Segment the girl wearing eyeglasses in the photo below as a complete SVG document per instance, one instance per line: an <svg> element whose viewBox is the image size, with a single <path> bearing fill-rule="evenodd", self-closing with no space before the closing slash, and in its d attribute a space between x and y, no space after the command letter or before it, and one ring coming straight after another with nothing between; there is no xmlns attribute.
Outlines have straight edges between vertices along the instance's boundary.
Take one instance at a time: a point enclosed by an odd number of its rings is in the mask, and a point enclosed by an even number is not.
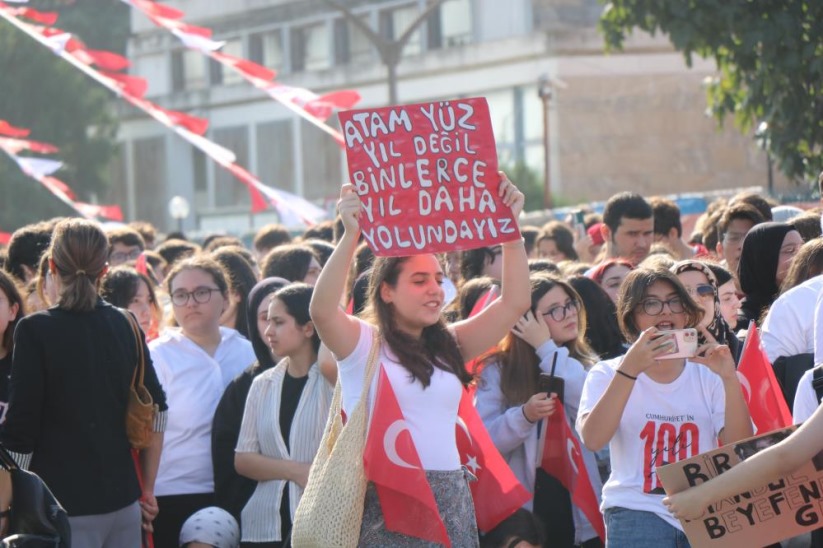
<svg viewBox="0 0 823 548"><path fill-rule="evenodd" d="M714 272L703 262L691 260L684 260L673 265L670 270L676 275L690 295L703 310L702 318L697 326L699 343L703 343L712 339L720 344L728 345L734 359L738 364L742 345L740 341L735 335L723 317L721 305L719 298L718 284Z"/></svg>
<svg viewBox="0 0 823 548"><path fill-rule="evenodd" d="M561 279L544 274L534 274L530 277L531 307L501 343L499 351L490 358L483 370L478 388L476 405L493 441L520 481L534 493L534 500L526 504L545 524L553 547L600 546L598 536L581 511L571 505L569 493L553 478L540 469L541 433L547 428L544 419L554 414L557 405L563 404L570 420L575 421L587 368L597 360L585 339L586 316L579 296L571 286ZM552 373L564 380L564 402L558 402L557 396L539 388L539 375ZM601 486L595 457L589 450L582 450L595 493L599 494Z"/></svg>
<svg viewBox="0 0 823 548"><path fill-rule="evenodd" d="M179 261L169 273L166 282L178 328L166 329L149 347L161 383L166 391L169 403L168 420L155 490L160 512L154 522L155 546L176 546L182 525L189 516L200 509L213 505L214 481L211 447L212 422L218 402L229 383L256 359L251 343L234 330L220 326L221 315L228 305L230 286L224 269L213 259L203 255Z"/></svg>
<svg viewBox="0 0 823 548"><path fill-rule="evenodd" d="M702 311L673 273L665 270L637 269L627 275L618 297L618 318L623 334L632 344L625 356L597 363L589 372L584 385L576 427L587 448L596 452L609 443L612 472L603 489L602 504L607 531L607 545L614 548L679 547L689 545L680 524L663 505L664 491L656 472L658 467L692 457L723 444L751 436L753 432L751 421L735 370L735 364L728 346L712 341L700 345L694 358L665 359L676 350L673 334L661 332L695 326L701 321Z"/></svg>

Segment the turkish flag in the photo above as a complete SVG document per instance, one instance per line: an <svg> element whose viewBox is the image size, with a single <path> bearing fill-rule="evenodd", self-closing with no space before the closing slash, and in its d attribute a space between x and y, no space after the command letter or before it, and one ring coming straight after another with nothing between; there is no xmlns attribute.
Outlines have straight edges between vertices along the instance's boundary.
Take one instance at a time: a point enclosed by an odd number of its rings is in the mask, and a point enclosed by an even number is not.
<svg viewBox="0 0 823 548"><path fill-rule="evenodd" d="M792 424L792 417L777 380L772 367L761 345L757 326L751 321L741 356L737 372L749 409L750 414L759 434L786 427Z"/></svg>
<svg viewBox="0 0 823 548"><path fill-rule="evenodd" d="M148 14L169 19L179 19L184 16L184 12L163 4L149 0L127 0L129 4Z"/></svg>
<svg viewBox="0 0 823 548"><path fill-rule="evenodd" d="M605 543L605 526L598 506L598 502L590 481L578 440L570 428L563 405L557 405L555 413L548 419L541 468L554 477L569 491L573 503L582 510L588 520L601 539Z"/></svg>
<svg viewBox="0 0 823 548"><path fill-rule="evenodd" d="M30 129L21 128L13 126L6 121L0 119L0 135L4 135L10 137L18 138L22 138L27 137L30 133Z"/></svg>
<svg viewBox="0 0 823 548"><path fill-rule="evenodd" d="M111 79L122 89L124 93L134 96L143 98L148 88L148 83L144 78L127 74L102 70L98 71L106 77Z"/></svg>
<svg viewBox="0 0 823 548"><path fill-rule="evenodd" d="M389 380L381 363L375 406L376 411L372 417L364 453L364 464L366 477L375 484L387 529L405 535L451 546L445 526L440 517L438 508L401 410Z"/></svg>
<svg viewBox="0 0 823 548"><path fill-rule="evenodd" d="M532 497L528 490L520 483L493 443L473 403L469 390L464 390L459 404L456 439L461 462L477 477L477 481L469 482L474 503L478 528L482 533L487 533L525 504Z"/></svg>

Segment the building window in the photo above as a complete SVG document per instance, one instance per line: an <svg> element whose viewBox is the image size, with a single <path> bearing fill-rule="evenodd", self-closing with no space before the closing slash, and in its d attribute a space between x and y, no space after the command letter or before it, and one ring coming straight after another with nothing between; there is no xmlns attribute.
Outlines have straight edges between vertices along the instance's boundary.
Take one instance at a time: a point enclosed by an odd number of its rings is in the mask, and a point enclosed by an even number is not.
<svg viewBox="0 0 823 548"><path fill-rule="evenodd" d="M360 27L353 22L346 19L339 19L335 21L334 29L335 31L335 63L339 65L348 64L367 64L373 62L375 47ZM359 16L359 20L365 25L370 28L370 17L367 15Z"/></svg>
<svg viewBox="0 0 823 548"><path fill-rule="evenodd" d="M207 87L206 68L205 58L201 52L192 50L179 50L172 53L172 72L173 90L176 91L200 89Z"/></svg>
<svg viewBox="0 0 823 548"><path fill-rule="evenodd" d="M215 170L215 204L218 208L250 205L249 193L245 185L238 180L227 170L217 166ZM228 128L221 128L213 130L214 141L234 152L236 156L236 163L251 171L248 161L249 157L248 131L246 125Z"/></svg>
<svg viewBox="0 0 823 548"><path fill-rule="evenodd" d="M389 10L385 10L380 13L380 30L382 35L391 40L397 40L405 33L410 26L419 16L421 11L416 4ZM420 54L423 48L421 26L416 29L404 47L402 54L404 56L411 56Z"/></svg>
<svg viewBox="0 0 823 548"><path fill-rule="evenodd" d="M195 206L195 210L202 210L210 207L208 187L208 179L207 164L208 160L205 154L197 148L192 147L192 170Z"/></svg>
<svg viewBox="0 0 823 548"><path fill-rule="evenodd" d="M281 30L276 30L263 33L255 34L250 37L249 46L251 60L276 71L281 71L284 66L282 35Z"/></svg>
<svg viewBox="0 0 823 548"><path fill-rule="evenodd" d="M212 85L228 85L237 84L243 82L243 77L231 68L227 67L216 61L210 59L210 81ZM243 58L244 54L242 40L238 38L226 40L221 52L237 57Z"/></svg>
<svg viewBox="0 0 823 548"><path fill-rule="evenodd" d="M309 200L325 200L332 199L339 193L339 189L342 183L342 163L341 150L337 143L326 133L307 121L301 120L300 132L301 136L303 175L303 193L305 198ZM333 127L339 128L337 117L334 117L327 122Z"/></svg>
<svg viewBox="0 0 823 548"><path fill-rule="evenodd" d="M293 120L286 120L262 123L257 125L257 174L263 183L290 192L294 192L295 173L294 142L292 130Z"/></svg>
<svg viewBox="0 0 823 548"><path fill-rule="evenodd" d="M470 43L472 39L472 13L470 0L448 0L441 5L439 12L439 25L440 29L439 44L443 47L452 47L464 45Z"/></svg>
<svg viewBox="0 0 823 548"><path fill-rule="evenodd" d="M326 23L320 23L293 29L291 33L291 45L292 69L296 72L328 69L331 65L330 52L330 37Z"/></svg>

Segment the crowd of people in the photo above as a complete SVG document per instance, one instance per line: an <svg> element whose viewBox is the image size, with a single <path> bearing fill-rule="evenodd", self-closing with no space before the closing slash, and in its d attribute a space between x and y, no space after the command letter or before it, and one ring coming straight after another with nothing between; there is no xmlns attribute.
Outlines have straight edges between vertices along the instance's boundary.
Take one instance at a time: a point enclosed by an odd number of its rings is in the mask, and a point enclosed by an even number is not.
<svg viewBox="0 0 823 548"><path fill-rule="evenodd" d="M378 375L368 376L367 359L375 344L381 370L392 386L452 546L478 546L631 547L688 546L678 517L692 516L721 489L667 500L655 469L755 433L736 371L747 330L761 325L763 344L797 423L811 418L821 400L814 364L823 362L823 338L816 336L815 317L823 314L823 243L819 210L790 209L751 192L713 202L686 235L674 201L627 192L611 196L601 214L583 210L540 226L521 226L522 238L479 249L402 257L375 257L360 235L360 200L349 184L342 191L337 218L296 234L277 224L259 229L249 250L238 238L214 234L197 243L176 232L163 237L148 223L138 222L105 231L96 222L58 218L17 229L0 256L0 441L19 463L42 477L68 512L75 546L128 548L144 545L150 533L155 546L289 547L293 521L328 420L336 382L341 386L343 415L352 413L363 396L370 416L376 414ZM494 445L532 498L491 531L478 531L469 483L473 478L458 454L455 430L459 403L466 387L474 392L474 403ZM547 423L561 406L581 443L584 463L607 527L605 540L559 480L540 466ZM140 350L146 354L145 384L157 406L151 443L138 451L130 447L124 420ZM365 494L360 546L427 546L434 545L388 528L373 484ZM499 199L519 218L524 195L501 173ZM677 332L694 327L699 348L694 356L677 354ZM738 473L722 492L738 492L748 476ZM124 310L132 314L143 332L136 342ZM559 380L546 389L544 376ZM1 507L0 528L8 525ZM808 437L821 428L809 424Z"/></svg>

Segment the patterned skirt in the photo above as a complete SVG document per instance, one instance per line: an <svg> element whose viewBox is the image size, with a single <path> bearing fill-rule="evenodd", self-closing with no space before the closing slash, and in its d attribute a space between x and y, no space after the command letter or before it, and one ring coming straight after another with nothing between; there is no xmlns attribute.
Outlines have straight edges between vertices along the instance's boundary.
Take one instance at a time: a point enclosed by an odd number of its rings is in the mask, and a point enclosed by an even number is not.
<svg viewBox="0 0 823 548"><path fill-rule="evenodd" d="M426 476L435 498L440 514L449 536L453 548L479 548L479 543L474 506L469 487L467 473L463 469L452 471L426 471ZM382 511L376 489L373 483L369 482L365 496L364 513L358 546L365 547L435 548L441 545L386 530Z"/></svg>

